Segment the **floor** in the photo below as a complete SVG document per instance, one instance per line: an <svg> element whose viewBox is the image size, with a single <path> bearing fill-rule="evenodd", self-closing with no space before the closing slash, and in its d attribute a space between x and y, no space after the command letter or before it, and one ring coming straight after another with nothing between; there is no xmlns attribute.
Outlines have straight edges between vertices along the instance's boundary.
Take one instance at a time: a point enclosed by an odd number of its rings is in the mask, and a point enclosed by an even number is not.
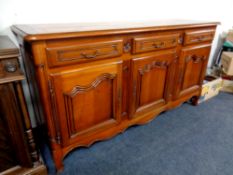
<svg viewBox="0 0 233 175"><path fill-rule="evenodd" d="M151 122L142 126L135 126L130 128L123 133L109 140L98 142L93 145L89 148L79 148L69 154L64 160L64 171L60 175L152 175L233 175L233 94L222 93L221 94L195 107L189 104L184 104L180 107L170 111L163 113ZM46 146L43 151L48 169L50 174L55 174L54 166L48 149Z"/></svg>

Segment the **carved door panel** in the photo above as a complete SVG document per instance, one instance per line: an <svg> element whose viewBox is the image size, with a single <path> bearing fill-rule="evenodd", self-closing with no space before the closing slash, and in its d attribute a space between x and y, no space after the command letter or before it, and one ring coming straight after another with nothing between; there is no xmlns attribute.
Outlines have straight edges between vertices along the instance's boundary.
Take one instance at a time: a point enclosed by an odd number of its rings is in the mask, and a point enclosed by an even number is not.
<svg viewBox="0 0 233 175"><path fill-rule="evenodd" d="M132 59L132 85L131 89L132 93L130 115L132 117L136 117L138 113L143 112L150 108L158 108L164 105L171 99L172 95L172 86L175 72L175 68L177 57L176 52L173 50L167 51L162 53L156 54L149 56L137 58Z"/></svg>
<svg viewBox="0 0 233 175"><path fill-rule="evenodd" d="M201 45L193 47L189 47L182 49L179 61L179 71L177 79L177 86L175 94L175 98L178 98L193 92L197 90L200 90L205 74L206 68L208 61L209 54L211 46L211 45L207 44L209 45Z"/></svg>
<svg viewBox="0 0 233 175"><path fill-rule="evenodd" d="M121 86L122 62L113 62L108 64L103 64L85 67L60 73L51 74L50 78L51 86L51 93L53 108L53 115L55 119L54 121L58 122L58 132L61 131L61 141L63 145L68 145L73 143L78 140L85 139L86 135L90 136L95 133L118 124L121 119Z"/></svg>

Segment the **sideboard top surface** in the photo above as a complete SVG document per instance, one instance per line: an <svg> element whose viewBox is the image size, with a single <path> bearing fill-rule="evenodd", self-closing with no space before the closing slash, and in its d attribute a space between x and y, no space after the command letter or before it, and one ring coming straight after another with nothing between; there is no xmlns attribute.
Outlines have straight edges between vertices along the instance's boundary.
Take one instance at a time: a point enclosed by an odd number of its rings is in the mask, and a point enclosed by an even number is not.
<svg viewBox="0 0 233 175"><path fill-rule="evenodd" d="M0 37L0 59L7 58L8 58L10 54L12 58L12 56L17 56L19 52L18 49L14 43L10 40L8 36L2 35Z"/></svg>
<svg viewBox="0 0 233 175"><path fill-rule="evenodd" d="M95 36L99 35L118 34L123 34L139 32L156 31L166 30L179 29L189 28L202 27L206 27L215 26L221 23L217 22L202 21L188 20L162 20L160 21L152 21L130 22L116 22L110 23L112 22L102 23L85 23L49 24L37 24L13 25L12 28L13 31L21 36L28 41L32 41L48 39L54 39L72 37Z"/></svg>

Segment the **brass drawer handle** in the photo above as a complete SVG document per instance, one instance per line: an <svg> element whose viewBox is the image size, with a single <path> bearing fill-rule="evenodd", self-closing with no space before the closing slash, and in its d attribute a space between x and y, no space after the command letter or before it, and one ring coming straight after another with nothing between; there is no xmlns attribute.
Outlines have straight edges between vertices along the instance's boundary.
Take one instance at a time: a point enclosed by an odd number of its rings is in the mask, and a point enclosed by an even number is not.
<svg viewBox="0 0 233 175"><path fill-rule="evenodd" d="M161 48L165 46L165 42L161 42L160 44L154 44L156 43L153 44L154 48Z"/></svg>
<svg viewBox="0 0 233 175"><path fill-rule="evenodd" d="M197 38L198 41L202 41L206 38L203 36L201 36Z"/></svg>
<svg viewBox="0 0 233 175"><path fill-rule="evenodd" d="M204 36L198 36L197 38L196 36L194 40L193 38L193 41L200 42L206 40L206 37Z"/></svg>
<svg viewBox="0 0 233 175"><path fill-rule="evenodd" d="M98 55L99 57L99 52L97 49L94 54L90 54L82 53L80 54L85 58L89 59L96 58Z"/></svg>
<svg viewBox="0 0 233 175"><path fill-rule="evenodd" d="M6 72L7 72L11 73L16 72L17 68L17 65L14 63L10 62L6 62L4 67Z"/></svg>
<svg viewBox="0 0 233 175"><path fill-rule="evenodd" d="M174 39L176 38L172 39L172 44L176 44L176 39Z"/></svg>

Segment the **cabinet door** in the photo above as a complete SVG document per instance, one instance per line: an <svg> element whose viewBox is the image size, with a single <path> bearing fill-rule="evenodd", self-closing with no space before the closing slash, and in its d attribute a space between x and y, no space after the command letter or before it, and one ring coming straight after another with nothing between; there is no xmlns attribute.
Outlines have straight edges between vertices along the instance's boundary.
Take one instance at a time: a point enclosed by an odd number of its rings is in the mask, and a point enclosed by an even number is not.
<svg viewBox="0 0 233 175"><path fill-rule="evenodd" d="M131 63L132 69L132 80L131 84L132 84L131 90L132 92L131 97L132 95L130 106L131 104L130 115L132 117L136 117L138 113L147 111L148 110L158 108L164 105L171 99L172 95L172 86L174 78L175 66L177 58L175 51L167 51L162 53L156 54L149 56L137 58L132 59L132 65Z"/></svg>
<svg viewBox="0 0 233 175"><path fill-rule="evenodd" d="M92 135L109 127L116 125L120 122L121 100L121 78L122 66L121 62L111 62L113 63L100 64L87 67L83 67L75 70L71 70L53 74L50 75L52 104L53 104L53 115L59 125L61 134L61 141L63 145L68 145L83 139L88 135L88 136Z"/></svg>
<svg viewBox="0 0 233 175"><path fill-rule="evenodd" d="M32 167L31 157L30 156L27 143L28 140L25 136L25 132L22 120L23 116L22 115L23 113L20 108L21 104L19 102L20 94L17 93L16 87L16 83L6 83L4 84L0 84L0 174L2 174L1 172L9 168L20 165L22 167ZM33 145L33 139L31 139Z"/></svg>
<svg viewBox="0 0 233 175"><path fill-rule="evenodd" d="M201 89L202 82L204 78L205 73L209 55L211 45L207 44L209 45L202 45L189 47L182 49L179 61L179 72L177 77L177 81L178 85L175 94L175 98L178 98L191 93L193 92Z"/></svg>

